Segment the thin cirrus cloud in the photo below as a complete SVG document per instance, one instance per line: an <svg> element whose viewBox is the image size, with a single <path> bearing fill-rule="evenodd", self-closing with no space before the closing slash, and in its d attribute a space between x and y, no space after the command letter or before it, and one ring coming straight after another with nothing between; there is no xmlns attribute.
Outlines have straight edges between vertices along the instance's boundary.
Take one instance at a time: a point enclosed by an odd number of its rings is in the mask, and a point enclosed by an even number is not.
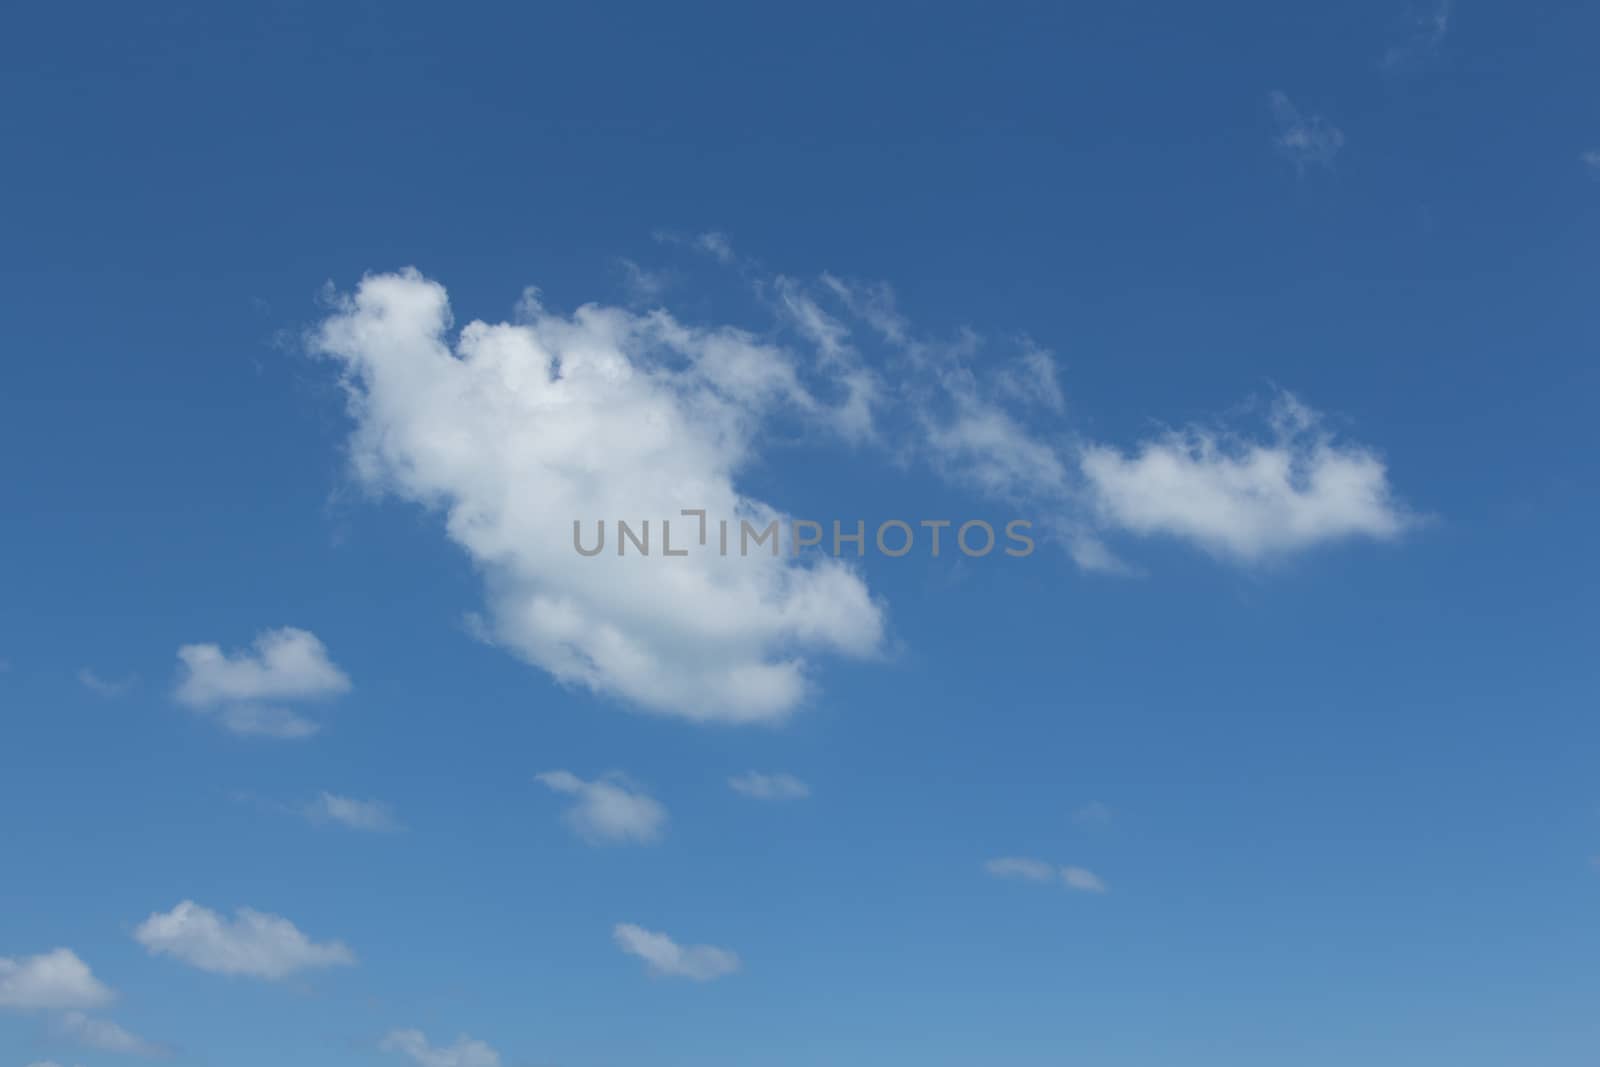
<svg viewBox="0 0 1600 1067"><path fill-rule="evenodd" d="M88 1048L105 1052L157 1058L169 1056L171 1051L167 1046L149 1041L108 1020L89 1017L80 1011L69 1011L60 1016L53 1025L55 1032Z"/></svg>
<svg viewBox="0 0 1600 1067"><path fill-rule="evenodd" d="M1002 879L1017 880L1044 884L1058 881L1071 890L1098 894L1108 892L1108 887L1100 877L1086 868L1075 866L1058 867L1045 861L1022 857L1003 857L987 861L984 868L991 876Z"/></svg>
<svg viewBox="0 0 1600 1067"><path fill-rule="evenodd" d="M1277 129L1275 145L1300 171L1311 165L1330 166L1345 142L1344 132L1320 116L1304 114L1283 91L1275 90L1269 94L1269 104Z"/></svg>
<svg viewBox="0 0 1600 1067"><path fill-rule="evenodd" d="M237 734L292 739L308 737L320 730L320 723L290 706L333 697L350 691L351 681L331 660L323 643L311 632L291 626L260 632L251 648L227 652L216 644L190 644L179 648L180 674L175 696L181 704L215 716L224 727Z"/></svg>
<svg viewBox="0 0 1600 1067"><path fill-rule="evenodd" d="M20 958L0 957L0 1008L24 1011L70 1010L97 1007L111 1001L116 994L95 976L89 966L70 949L58 948L41 954Z"/></svg>
<svg viewBox="0 0 1600 1067"><path fill-rule="evenodd" d="M741 961L736 954L726 949L705 945L680 945L666 934L650 931L636 925L624 923L614 927L613 936L616 943L624 952L644 960L651 972L662 976L679 977L701 982L708 981L734 973L740 969Z"/></svg>
<svg viewBox="0 0 1600 1067"><path fill-rule="evenodd" d="M811 791L806 783L793 775L785 773L768 774L751 771L729 779L729 785L734 791L749 797L765 800L783 800L802 799L808 797Z"/></svg>
<svg viewBox="0 0 1600 1067"><path fill-rule="evenodd" d="M562 816L570 828L582 838L596 844L643 843L659 840L668 817L663 805L618 775L587 781L565 770L554 770L536 775L536 780L556 793L572 797L573 801Z"/></svg>
<svg viewBox="0 0 1600 1067"><path fill-rule="evenodd" d="M342 796L324 791L317 798L302 808L302 814L313 823L338 825L350 829L378 833L394 833L404 828L386 804L373 800L363 800Z"/></svg>
<svg viewBox="0 0 1600 1067"><path fill-rule="evenodd" d="M414 1029L402 1029L390 1032L380 1043L381 1050L402 1054L421 1067L500 1067L501 1061L499 1053L487 1043L462 1035L451 1044L436 1046L430 1043L424 1032Z"/></svg>
<svg viewBox="0 0 1600 1067"><path fill-rule="evenodd" d="M126 695L136 686L137 680L131 677L120 679L104 679L89 668L79 669L77 677L82 685L96 695L109 699Z"/></svg>
<svg viewBox="0 0 1600 1067"><path fill-rule="evenodd" d="M739 487L771 441L802 434L881 458L887 468L918 465L992 506L1036 517L1039 536L1091 571L1130 571L1111 541L1145 534L1173 536L1230 563L1246 565L1335 541L1391 538L1408 527L1384 465L1370 447L1335 440L1312 409L1284 392L1267 434L1198 430L1121 445L1092 440L1068 422L1067 389L1051 352L1025 336L994 345L971 329L941 339L924 336L898 308L891 287L824 274L813 280L766 274L719 234L669 242L700 251L751 289L769 320L758 328L684 323L664 309L642 312L596 302L559 314L529 289L511 322L454 324L447 290L413 269L366 276L311 333L309 347L339 367L348 399L352 472L363 485L427 508L483 576L485 610L472 620L477 633L555 678L638 709L700 722L773 723L785 719L817 692L819 667L833 658L878 658L888 645L888 605L869 591L864 572L828 556L696 551L667 565L638 554L576 557L572 525L651 520L655 556L662 553L665 518L679 550L700 532L685 508L757 527L787 518L780 501L760 500ZM1343 134L1275 93L1280 148L1300 165L1332 160Z"/></svg>
<svg viewBox="0 0 1600 1067"><path fill-rule="evenodd" d="M151 955L165 955L206 972L278 981L300 971L355 964L355 955L341 942L315 943L286 918L240 907L232 921L191 901L184 901L167 913L154 913L134 930L134 937Z"/></svg>

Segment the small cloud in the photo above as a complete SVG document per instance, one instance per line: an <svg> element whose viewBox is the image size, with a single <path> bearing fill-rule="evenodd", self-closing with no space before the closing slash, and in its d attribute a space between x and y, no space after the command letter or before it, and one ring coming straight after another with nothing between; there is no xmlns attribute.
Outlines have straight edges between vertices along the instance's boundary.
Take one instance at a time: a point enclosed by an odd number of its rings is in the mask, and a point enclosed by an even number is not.
<svg viewBox="0 0 1600 1067"><path fill-rule="evenodd" d="M216 644L189 644L179 648L180 678L175 694L178 701L197 710L215 714L224 727L240 735L292 739L308 737L318 731L318 723L283 705L290 703L324 699L350 691L349 678L330 661L324 644L310 631L286 627L260 633L251 649L226 653Z"/></svg>
<svg viewBox="0 0 1600 1067"><path fill-rule="evenodd" d="M646 269L631 259L621 257L618 261L624 274L624 278L627 289L635 301L642 303L653 303L660 300L668 286L668 277L663 273Z"/></svg>
<svg viewBox="0 0 1600 1067"><path fill-rule="evenodd" d="M1113 811L1109 806L1099 801L1093 801L1079 807L1073 814L1073 821L1081 826L1094 827L1104 826L1110 823L1113 817Z"/></svg>
<svg viewBox="0 0 1600 1067"><path fill-rule="evenodd" d="M1043 882L1056 878L1056 870L1053 865L1039 860L1017 857L1003 857L990 860L985 864L986 871L992 876L999 878Z"/></svg>
<svg viewBox="0 0 1600 1067"><path fill-rule="evenodd" d="M1107 891L1107 886L1097 875L1085 868L1076 866L1057 867L1044 861L1028 858L1006 857L988 861L984 867L990 875L998 878L1028 881L1041 884L1052 882L1059 878L1062 884L1071 889L1084 892L1103 893Z"/></svg>
<svg viewBox="0 0 1600 1067"><path fill-rule="evenodd" d="M772 800L802 799L810 796L810 789L807 784L794 776L786 773L766 774L752 771L729 779L728 785L735 791L747 796L759 799Z"/></svg>
<svg viewBox="0 0 1600 1067"><path fill-rule="evenodd" d="M1275 142L1280 151L1295 164L1298 171L1309 165L1329 166L1345 141L1343 131L1328 123L1320 116L1302 114L1285 93L1275 90L1269 96L1269 101L1278 132Z"/></svg>
<svg viewBox="0 0 1600 1067"><path fill-rule="evenodd" d="M1600 149L1592 149L1581 153L1580 158L1590 176L1600 180Z"/></svg>
<svg viewBox="0 0 1600 1067"><path fill-rule="evenodd" d="M79 1011L70 1011L59 1017L54 1024L55 1031L78 1042L86 1047L100 1051L148 1057L165 1057L171 1053L165 1046L150 1042L132 1033L114 1022L90 1017Z"/></svg>
<svg viewBox="0 0 1600 1067"><path fill-rule="evenodd" d="M715 231L709 231L699 234L694 240L695 246L725 264L733 262L736 257L730 241L725 234Z"/></svg>
<svg viewBox="0 0 1600 1067"><path fill-rule="evenodd" d="M576 833L593 843L650 842L658 839L667 820L666 809L647 794L616 776L587 782L563 769L538 774L535 779L557 793L576 797L575 802L565 811L564 818Z"/></svg>
<svg viewBox="0 0 1600 1067"><path fill-rule="evenodd" d="M1391 70L1419 66L1437 54L1450 28L1452 17L1452 0L1438 0L1423 10L1414 9L1409 15L1403 36L1386 50L1383 61L1384 67Z"/></svg>
<svg viewBox="0 0 1600 1067"><path fill-rule="evenodd" d="M414 1029L403 1029L390 1032L379 1045L383 1051L396 1052L406 1056L421 1067L500 1067L501 1061L499 1053L486 1043L462 1035L450 1046L433 1046L422 1031Z"/></svg>
<svg viewBox="0 0 1600 1067"><path fill-rule="evenodd" d="M117 680L102 679L89 668L81 668L77 674L77 678L82 685L97 695L108 699L123 696L132 690L137 683L137 679L133 677Z"/></svg>
<svg viewBox="0 0 1600 1067"><path fill-rule="evenodd" d="M665 934L652 932L631 924L618 924L613 931L615 941L624 952L644 960L652 972L665 976L682 977L697 981L708 981L736 972L742 966L737 955L725 949L705 945L681 946Z"/></svg>
<svg viewBox="0 0 1600 1067"><path fill-rule="evenodd" d="M1106 893L1108 886L1093 872L1081 867L1068 866L1061 869L1062 881L1070 888L1079 891L1097 893Z"/></svg>
<svg viewBox="0 0 1600 1067"><path fill-rule="evenodd" d="M302 814L315 823L335 823L351 829L373 832L394 832L403 828L385 804L377 801L364 801L324 792L302 809Z"/></svg>
<svg viewBox="0 0 1600 1067"><path fill-rule="evenodd" d="M170 912L153 914L136 928L133 937L153 955L167 955L203 971L271 980L281 979L302 970L355 964L354 954L342 942L314 943L287 919L241 907L231 921L191 901L183 901Z"/></svg>
<svg viewBox="0 0 1600 1067"><path fill-rule="evenodd" d="M99 1006L113 999L115 994L95 977L89 967L70 949L60 948L42 954L19 958L0 957L0 1008L28 1011L78 1009Z"/></svg>

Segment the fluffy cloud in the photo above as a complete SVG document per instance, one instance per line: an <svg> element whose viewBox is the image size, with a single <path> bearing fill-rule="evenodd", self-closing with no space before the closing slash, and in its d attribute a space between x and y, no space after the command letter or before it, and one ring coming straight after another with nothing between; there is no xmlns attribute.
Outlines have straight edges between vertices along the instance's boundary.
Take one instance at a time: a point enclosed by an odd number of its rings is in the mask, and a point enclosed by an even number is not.
<svg viewBox="0 0 1600 1067"><path fill-rule="evenodd" d="M840 561L690 553L686 558L659 559L662 519L677 519L672 534L681 546L699 533L685 507L763 527L779 515L769 505L735 490L734 476L753 459L752 438L763 419L780 411L815 413L823 406L803 385L790 356L735 329L690 329L663 312L640 315L590 304L568 318L548 311L530 293L516 323L471 323L454 336L444 287L408 271L367 277L318 330L314 346L343 365L355 427L350 454L363 482L442 513L449 536L477 563L488 587L485 635L565 682L623 698L638 707L699 720L751 722L781 719L806 698L812 653L873 656L883 641L883 616L857 575ZM573 548L573 522L652 520L657 555L578 557Z"/></svg>
<svg viewBox="0 0 1600 1067"><path fill-rule="evenodd" d="M1060 880L1063 885L1070 889L1083 892L1104 893L1108 888L1102 880L1090 870L1076 866L1057 867L1044 861L1018 857L1005 857L988 861L984 867L990 875L999 878L1044 883Z"/></svg>
<svg viewBox="0 0 1600 1067"><path fill-rule="evenodd" d="M586 781L563 769L537 774L536 779L555 792L574 797L574 802L563 816L575 832L594 843L647 842L658 839L667 820L666 809L651 797L617 777Z"/></svg>
<svg viewBox="0 0 1600 1067"><path fill-rule="evenodd" d="M734 952L711 946L681 946L665 934L652 932L631 924L618 924L613 931L615 941L623 951L644 960L652 972L666 976L682 977L697 981L708 981L736 972L740 967L740 960Z"/></svg>
<svg viewBox="0 0 1600 1067"><path fill-rule="evenodd" d="M95 1007L110 1001L115 994L95 977L88 966L71 950L59 948L52 951L30 957L14 958L0 957L0 1007L21 1010L59 1010Z"/></svg>
<svg viewBox="0 0 1600 1067"><path fill-rule="evenodd" d="M217 644L192 644L179 648L180 675L175 698L189 707L216 714L220 722L235 733L283 738L302 738L317 732L318 723L283 705L287 703L323 699L347 692L352 685L344 673L332 663L322 642L309 631L288 627L261 632L252 649L226 653Z"/></svg>
<svg viewBox="0 0 1600 1067"><path fill-rule="evenodd" d="M788 773L765 774L752 771L729 779L729 785L735 791L754 798L775 800L784 799L801 799L810 796L810 787L804 782Z"/></svg>
<svg viewBox="0 0 1600 1067"><path fill-rule="evenodd" d="M161 1057L169 1054L169 1050L164 1046L147 1041L113 1022L89 1017L78 1011L64 1013L55 1023L55 1030L85 1046L100 1051L149 1057Z"/></svg>
<svg viewBox="0 0 1600 1067"><path fill-rule="evenodd" d="M322 791L316 800L305 806L302 813L311 821L321 823L335 823L351 829L373 832L393 832L402 828L386 805L377 801L363 801Z"/></svg>
<svg viewBox="0 0 1600 1067"><path fill-rule="evenodd" d="M398 1052L408 1057L420 1067L500 1067L501 1061L498 1052L486 1043L462 1035L450 1046L431 1046L422 1030L408 1029L393 1031L384 1038L380 1047L385 1051Z"/></svg>
<svg viewBox="0 0 1600 1067"><path fill-rule="evenodd" d="M665 520L676 548L716 542L718 517L759 527L785 517L780 502L759 500L739 487L773 439L818 438L904 467L919 466L1022 518L1088 570L1128 570L1109 542L1126 533L1178 536L1232 562L1249 563L1346 537L1393 537L1405 524L1382 461L1368 448L1334 442L1309 409L1286 397L1269 438L1196 430L1138 444L1131 453L1087 438L1067 424L1066 396L1053 354L1023 336L1000 351L970 329L939 340L919 335L887 286L823 275L814 281L764 275L720 238L665 238L729 263L775 319L758 334L730 326L688 326L662 309L643 314L592 303L567 316L546 309L531 290L511 323L454 325L445 288L413 271L367 276L314 331L310 345L342 369L354 426L349 453L362 483L432 510L484 577L486 609L475 631L557 678L648 710L700 721L774 723L813 693L818 663L833 655L872 657L885 647L885 615L858 572L838 559L704 550L662 559ZM1276 94L1281 146L1300 162L1330 159L1343 137ZM649 519L652 555L617 555L619 518L636 528ZM612 534L599 556L576 554L573 520L582 521L589 545L602 519ZM705 509L708 528L683 509Z"/></svg>
<svg viewBox="0 0 1600 1067"><path fill-rule="evenodd" d="M241 907L231 921L191 901L184 901L168 913L153 914L135 929L134 938L153 955L167 955L202 970L225 975L239 975L276 980L302 970L355 964L355 956L340 942L314 943L287 919Z"/></svg>
<svg viewBox="0 0 1600 1067"><path fill-rule="evenodd" d="M1342 131L1316 115L1303 115L1284 92L1274 90L1268 98L1278 131L1275 143L1280 151L1300 169L1312 164L1328 166L1342 147L1345 139Z"/></svg>
<svg viewBox="0 0 1600 1067"><path fill-rule="evenodd" d="M1392 539L1407 527L1408 519L1393 497L1383 461L1368 448L1336 442L1315 413L1285 394L1272 414L1273 439L1264 443L1193 429L1142 444L1131 456L1106 446L1091 446L1082 453L1081 466L1101 518L1139 534L1166 534L1189 540L1216 554L1247 563L1278 556L1325 542L1354 537Z"/></svg>

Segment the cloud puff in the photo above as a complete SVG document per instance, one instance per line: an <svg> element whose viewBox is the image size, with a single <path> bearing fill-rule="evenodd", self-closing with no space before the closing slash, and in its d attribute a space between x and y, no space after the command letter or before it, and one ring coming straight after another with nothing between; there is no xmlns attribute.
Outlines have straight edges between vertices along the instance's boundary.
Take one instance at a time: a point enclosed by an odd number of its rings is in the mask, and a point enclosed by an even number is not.
<svg viewBox="0 0 1600 1067"><path fill-rule="evenodd" d="M58 1018L54 1025L56 1032L71 1038L86 1047L101 1051L149 1057L164 1057L171 1052L166 1046L150 1042L132 1033L114 1022L90 1017L78 1011L70 1011Z"/></svg>
<svg viewBox="0 0 1600 1067"><path fill-rule="evenodd" d="M52 951L29 957L15 958L0 957L0 1007L21 1010L58 1010L96 1007L113 999L114 993L94 976L90 968L70 949L59 948Z"/></svg>
<svg viewBox="0 0 1600 1067"><path fill-rule="evenodd" d="M452 540L472 558L485 577L488 605L485 635L565 682L622 698L637 707L703 721L768 722L787 716L808 694L811 653L874 656L883 642L884 618L859 577L840 560L692 553L685 558L660 559L663 519L680 546L700 532L683 508L763 527L779 513L735 489L734 476L753 459L752 437L765 418L781 411L815 412L819 407L788 354L735 329L690 329L661 311L644 315L589 304L568 318L546 310L530 292L515 323L471 323L453 336L446 290L414 271L368 276L322 325L312 343L343 366L355 428L350 450L356 473L366 484L438 511ZM579 558L574 549L574 522L652 521L655 556Z"/></svg>
<svg viewBox="0 0 1600 1067"><path fill-rule="evenodd" d="M801 799L810 796L810 789L807 784L796 777L787 773L767 774L752 771L729 779L729 786L737 792L754 798L772 800Z"/></svg>
<svg viewBox="0 0 1600 1067"><path fill-rule="evenodd" d="M373 832L393 832L403 828L386 805L377 801L364 801L322 791L317 799L304 807L303 814L314 823L335 823L351 829Z"/></svg>
<svg viewBox="0 0 1600 1067"><path fill-rule="evenodd" d="M564 818L578 835L594 843L649 842L659 838L667 819L666 809L647 794L617 777L586 781L563 769L538 774L535 779L556 792L575 797L575 802L564 812Z"/></svg>
<svg viewBox="0 0 1600 1067"><path fill-rule="evenodd" d="M398 1052L408 1057L421 1067L500 1067L501 1061L498 1052L486 1043L462 1035L450 1046L432 1046L422 1031L411 1029L393 1031L384 1038L380 1046L385 1051Z"/></svg>
<svg viewBox="0 0 1600 1067"><path fill-rule="evenodd" d="M1300 169L1312 164L1328 166L1343 146L1346 137L1340 129L1328 123L1320 116L1302 114L1285 93L1276 90L1269 94L1269 102L1278 131L1275 142L1280 151Z"/></svg>
<svg viewBox="0 0 1600 1067"><path fill-rule="evenodd" d="M708 981L736 972L741 966L738 956L731 951L711 946L681 946L665 934L652 932L631 924L618 924L613 931L615 941L623 951L645 960L651 971L664 976L682 977L697 981Z"/></svg>
<svg viewBox="0 0 1600 1067"><path fill-rule="evenodd" d="M1136 533L1170 535L1193 541L1212 553L1244 562L1253 562L1353 536L1390 540L1405 530L1410 521L1392 495L1383 461L1368 448L1336 442L1316 414L1285 393L1272 414L1273 439L1265 444L1195 428L1140 445L1132 456L1107 446L1091 446L1082 451L1081 466L1102 519Z"/></svg>
<svg viewBox="0 0 1600 1067"><path fill-rule="evenodd" d="M1076 866L1057 867L1044 861L1019 857L1005 857L988 861L985 865L986 871L993 877L1042 883L1052 882L1058 879L1068 888L1078 891L1100 893L1108 891L1105 883L1089 869Z"/></svg>
<svg viewBox="0 0 1600 1067"><path fill-rule="evenodd" d="M355 964L355 956L340 942L314 943L287 919L241 907L231 921L191 901L183 901L170 912L153 914L133 931L135 939L153 955L167 955L206 972L277 980L303 970Z"/></svg>
<svg viewBox="0 0 1600 1067"><path fill-rule="evenodd" d="M236 733L289 739L309 736L319 729L318 723L282 705L286 703L329 698L348 691L352 686L346 675L330 661L325 645L313 634L301 629L287 627L261 632L252 649L226 653L217 644L191 644L179 648L180 675L175 698L189 707L216 714L223 725Z"/></svg>

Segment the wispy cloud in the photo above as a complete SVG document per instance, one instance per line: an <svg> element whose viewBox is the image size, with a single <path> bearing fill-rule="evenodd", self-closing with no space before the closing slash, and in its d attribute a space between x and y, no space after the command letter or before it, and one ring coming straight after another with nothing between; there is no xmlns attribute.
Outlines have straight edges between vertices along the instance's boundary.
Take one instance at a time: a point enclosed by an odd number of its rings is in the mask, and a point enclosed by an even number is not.
<svg viewBox="0 0 1600 1067"><path fill-rule="evenodd" d="M1592 178L1600 179L1600 149L1591 149L1581 153L1580 160Z"/></svg>
<svg viewBox="0 0 1600 1067"><path fill-rule="evenodd" d="M574 802L563 815L568 825L582 837L594 843L650 842L659 839L667 820L666 809L646 793L618 776L586 781L565 770L555 770L538 774L535 779L557 793L574 797Z"/></svg>
<svg viewBox="0 0 1600 1067"><path fill-rule="evenodd" d="M499 1053L486 1043L461 1034L452 1045L433 1046L422 1031L414 1029L403 1029L390 1032L379 1045L382 1050L403 1054L421 1067L500 1067L501 1061Z"/></svg>
<svg viewBox="0 0 1600 1067"><path fill-rule="evenodd" d="M729 786L735 791L750 797L767 800L802 799L810 795L809 785L788 773L765 774L752 771L729 779Z"/></svg>
<svg viewBox="0 0 1600 1067"><path fill-rule="evenodd" d="M97 695L109 699L125 695L137 685L137 679L133 677L116 680L103 679L89 668L81 668L76 675L81 685Z"/></svg>
<svg viewBox="0 0 1600 1067"><path fill-rule="evenodd" d="M1386 69L1395 70L1416 66L1435 56L1439 51L1451 27L1453 12L1453 0L1436 0L1428 6L1414 9L1408 14L1405 27L1397 40L1385 52L1382 63Z"/></svg>
<svg viewBox="0 0 1600 1067"><path fill-rule="evenodd" d="M1274 144L1300 171L1311 165L1329 166L1344 144L1345 137L1342 131L1319 116L1303 114L1283 91L1275 90L1269 94L1269 103L1278 131Z"/></svg>
<svg viewBox="0 0 1600 1067"><path fill-rule="evenodd" d="M56 1032L71 1039L88 1048L106 1052L156 1058L170 1055L170 1049L166 1046L149 1041L108 1020L89 1017L80 1011L70 1011L60 1016L52 1025Z"/></svg>
<svg viewBox="0 0 1600 1067"><path fill-rule="evenodd" d="M1088 869L1078 866L1064 866L1059 868L1045 861L1021 857L1004 857L988 861L984 867L991 876L1003 879L1027 881L1037 883L1049 883L1058 880L1066 887L1072 890L1099 894L1107 892L1108 888L1101 878Z"/></svg>
<svg viewBox="0 0 1600 1067"><path fill-rule="evenodd" d="M645 961L652 972L665 976L681 977L696 981L708 981L736 972L742 964L737 955L725 949L704 945L681 946L666 934L649 931L633 924L618 924L613 931L615 941L622 950Z"/></svg>
<svg viewBox="0 0 1600 1067"><path fill-rule="evenodd" d="M372 800L360 800L322 791L316 799L301 809L305 817L316 823L333 823L352 829L373 832L394 832L404 829L386 804Z"/></svg>

